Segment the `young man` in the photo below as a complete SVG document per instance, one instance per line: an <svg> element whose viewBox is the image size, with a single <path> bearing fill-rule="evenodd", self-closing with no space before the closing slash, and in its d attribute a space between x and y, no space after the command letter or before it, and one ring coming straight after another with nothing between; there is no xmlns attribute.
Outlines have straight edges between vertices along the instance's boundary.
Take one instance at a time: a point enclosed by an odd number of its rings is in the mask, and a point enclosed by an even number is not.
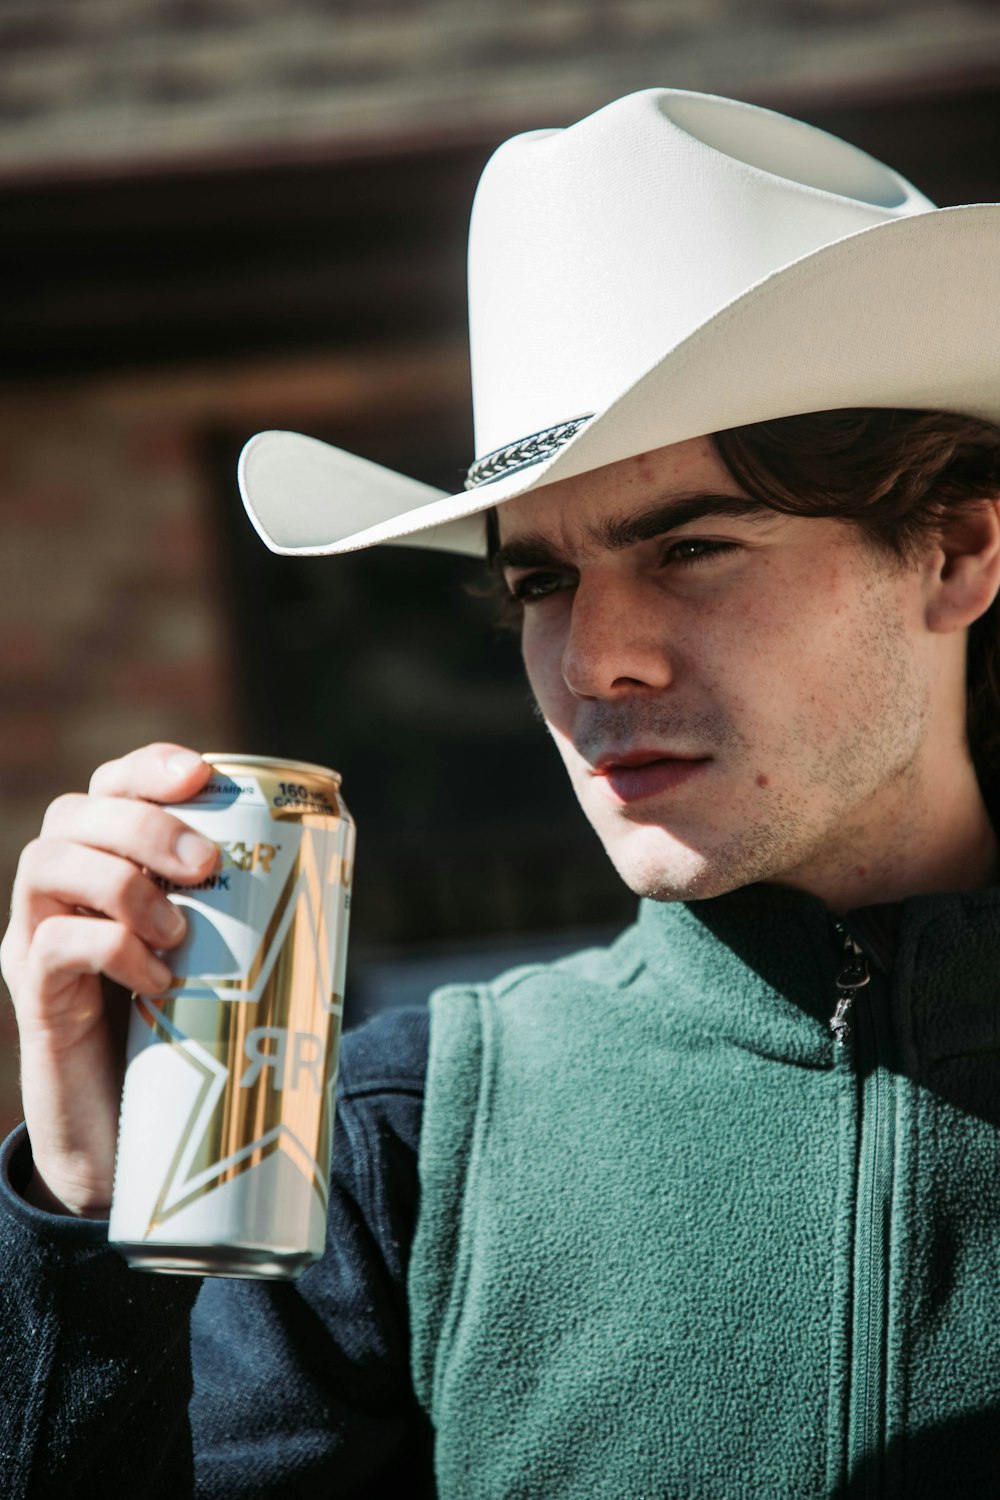
<svg viewBox="0 0 1000 1500"><path fill-rule="evenodd" d="M291 434L262 434L245 453L241 482L257 526L279 550L334 551L395 538L488 551L519 611L528 679L586 813L623 878L643 899L638 922L611 947L437 996L429 1012L388 1015L344 1042L327 1256L294 1286L140 1276L105 1245L121 1061L111 1038L118 986L155 992L166 980L154 952L180 940L168 906L144 870L196 883L214 857L170 813L208 774L181 746L150 746L98 770L88 795L58 799L22 863L2 959L20 1023L26 1126L4 1147L5 1495L66 1494L116 1482L135 1495L539 1497L935 1495L992 1493L1000 1477L1000 1240L997 842L987 805L997 757L995 597L1000 586L1000 408L996 378L999 208L935 211L888 169L796 123L725 101L656 90L613 105L578 126L508 142L486 172L473 222L473 346L481 452L464 496L444 496Z"/></svg>

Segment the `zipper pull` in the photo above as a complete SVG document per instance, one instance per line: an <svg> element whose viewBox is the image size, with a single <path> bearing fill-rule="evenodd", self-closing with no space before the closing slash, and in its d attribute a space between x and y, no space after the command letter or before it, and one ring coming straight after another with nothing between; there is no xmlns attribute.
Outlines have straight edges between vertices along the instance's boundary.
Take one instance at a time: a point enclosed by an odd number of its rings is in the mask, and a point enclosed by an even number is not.
<svg viewBox="0 0 1000 1500"><path fill-rule="evenodd" d="M857 991L870 984L870 973L867 960L861 948L849 933L838 922L835 929L842 935L845 962L836 980L838 993L834 1012L829 1023L836 1045L843 1046L852 1029L847 1018Z"/></svg>

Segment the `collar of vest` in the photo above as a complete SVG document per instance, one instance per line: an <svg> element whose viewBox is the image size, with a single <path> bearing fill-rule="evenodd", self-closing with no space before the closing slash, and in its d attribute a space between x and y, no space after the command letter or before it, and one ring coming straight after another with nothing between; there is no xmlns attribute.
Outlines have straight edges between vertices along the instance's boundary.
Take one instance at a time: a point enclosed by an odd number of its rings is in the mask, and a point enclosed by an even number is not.
<svg viewBox="0 0 1000 1500"><path fill-rule="evenodd" d="M898 1052L916 1069L1000 1046L1000 889L915 896L891 907L863 908L834 919L818 897L779 887L759 884L708 900L685 903L642 902L634 935L648 977L668 992L690 1021L743 1047L809 1065L830 1065L830 1020L836 1000L835 979L844 959L838 921L864 948L878 979L864 1003L888 1005Z"/></svg>

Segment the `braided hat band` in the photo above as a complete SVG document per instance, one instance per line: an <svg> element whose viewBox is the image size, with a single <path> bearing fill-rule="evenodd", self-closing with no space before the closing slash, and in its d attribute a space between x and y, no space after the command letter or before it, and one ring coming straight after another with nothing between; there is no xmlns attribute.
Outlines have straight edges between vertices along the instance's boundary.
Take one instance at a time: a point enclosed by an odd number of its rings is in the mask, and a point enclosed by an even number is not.
<svg viewBox="0 0 1000 1500"><path fill-rule="evenodd" d="M594 413L588 413L534 433L518 441L495 450L476 460L467 472L463 487L468 491L547 458L561 447L591 419Z"/></svg>

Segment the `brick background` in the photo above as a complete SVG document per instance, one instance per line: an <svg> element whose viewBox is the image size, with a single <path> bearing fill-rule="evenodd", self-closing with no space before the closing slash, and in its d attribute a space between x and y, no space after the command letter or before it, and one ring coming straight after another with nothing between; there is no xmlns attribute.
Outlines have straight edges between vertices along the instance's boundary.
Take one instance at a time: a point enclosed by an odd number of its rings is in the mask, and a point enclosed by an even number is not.
<svg viewBox="0 0 1000 1500"><path fill-rule="evenodd" d="M750 5L734 0L281 0L6 0L0 8L0 168L19 171L70 163L95 165L123 157L165 161L235 151L348 150L425 135L518 127L521 123L563 123L622 93L662 83L779 102L784 91L825 96L891 89L918 76L945 76L1000 66L1000 12L984 0L774 0Z"/></svg>
<svg viewBox="0 0 1000 1500"><path fill-rule="evenodd" d="M378 404L399 410L411 392L432 387L441 401L461 404L467 381L465 349L457 344L363 355L297 358L75 379L24 388L0 385L0 511L3 521L0 585L0 900L7 903L20 850L37 833L46 805L62 791L84 790L97 765L151 740L170 739L201 749L245 748L231 665L236 644L224 599L222 539L213 521L220 503L241 509L234 476L228 469L219 494L205 438L220 428L246 435L265 426L313 427L339 418L346 423ZM8 997L0 984L0 1132L19 1119L15 1028Z"/></svg>
<svg viewBox="0 0 1000 1500"><path fill-rule="evenodd" d="M232 717L224 667L224 627L216 605L201 479L184 422L175 416L119 411L115 401L67 391L20 397L7 393L0 406L0 489L4 521L3 585L0 591L0 667L4 732L0 746L0 885L9 892L16 853L36 832L45 806L61 790L84 790L92 770L101 762L152 739L173 738L200 746L230 740ZM5 1009L0 1052L0 1129L17 1113L11 1013Z"/></svg>

